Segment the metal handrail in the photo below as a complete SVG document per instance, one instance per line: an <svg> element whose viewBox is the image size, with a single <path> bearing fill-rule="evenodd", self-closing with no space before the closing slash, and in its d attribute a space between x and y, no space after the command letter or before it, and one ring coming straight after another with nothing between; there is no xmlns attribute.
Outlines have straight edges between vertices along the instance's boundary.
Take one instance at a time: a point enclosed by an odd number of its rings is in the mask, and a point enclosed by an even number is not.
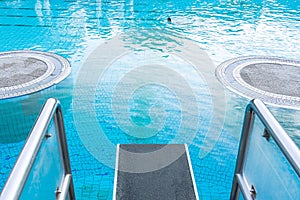
<svg viewBox="0 0 300 200"><path fill-rule="evenodd" d="M236 165L235 174L232 187L231 195L231 199L237 199L238 197L239 189L243 194L245 199L253 199L255 198L247 186L245 179L243 175L243 169L246 157L246 153L248 148L248 140L252 131L254 119L255 114L259 118L267 130L270 135L283 153L299 177L300 177L300 151L299 149L272 114L261 100L257 99L253 99L248 105L245 112L245 116L238 156Z"/></svg>
<svg viewBox="0 0 300 200"><path fill-rule="evenodd" d="M66 178L71 178L71 173L70 163L68 153L65 135L64 124L63 120L61 107L59 101L50 97L45 104L23 148L13 168L9 177L4 186L0 196L0 200L14 200L19 199L34 162L39 151L49 125L52 118L54 117L54 122L56 126L58 134L59 142L59 147L61 151L64 169L66 174ZM69 191L70 199L75 200L75 196L73 183L72 179L70 180L68 189Z"/></svg>

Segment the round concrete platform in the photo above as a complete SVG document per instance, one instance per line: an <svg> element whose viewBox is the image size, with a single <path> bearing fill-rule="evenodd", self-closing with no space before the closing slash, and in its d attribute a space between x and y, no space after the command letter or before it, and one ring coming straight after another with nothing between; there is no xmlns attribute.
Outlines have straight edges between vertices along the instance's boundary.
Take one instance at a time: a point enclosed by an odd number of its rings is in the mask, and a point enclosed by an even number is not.
<svg viewBox="0 0 300 200"><path fill-rule="evenodd" d="M268 104L278 105L286 107L290 107L300 109L300 61L286 59L275 57L249 56L247 57L242 57L236 58L226 61L217 67L216 72L217 77L226 87L234 92L250 99L258 98Z"/></svg>
<svg viewBox="0 0 300 200"><path fill-rule="evenodd" d="M28 50L24 51L16 51L4 52L0 53L0 99L4 99L28 94L39 91L46 88L58 83L67 77L71 73L71 68L69 62L64 58L55 54L37 51L31 51Z"/></svg>

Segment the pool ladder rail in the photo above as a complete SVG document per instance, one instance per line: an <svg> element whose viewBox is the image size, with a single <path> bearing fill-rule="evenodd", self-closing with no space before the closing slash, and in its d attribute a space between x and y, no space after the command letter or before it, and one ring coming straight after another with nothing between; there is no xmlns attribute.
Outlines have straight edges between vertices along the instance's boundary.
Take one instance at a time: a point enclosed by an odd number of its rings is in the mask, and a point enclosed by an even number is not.
<svg viewBox="0 0 300 200"><path fill-rule="evenodd" d="M253 99L248 105L245 111L244 121L234 176L230 199L240 199L240 194L245 199L249 200L258 199L300 199L300 150L288 135L279 123L261 100L257 99Z"/></svg>
<svg viewBox="0 0 300 200"><path fill-rule="evenodd" d="M66 199L75 200L75 196L73 182L71 172L70 163L67 145L61 106L58 100L51 98L50 97L45 104L17 160L11 172L11 173L4 186L0 196L0 200L34 199L33 197L40 199L45 199L45 197L49 198L49 195L53 195L53 199L62 200ZM52 153L49 157L45 152L50 151L55 151L57 158L52 162L48 162L49 159L54 159ZM37 173L47 180L34 180L34 173ZM44 181L45 185L39 184L38 191L31 191L35 184ZM50 171L57 168L61 170L54 174ZM49 193L42 194L46 189ZM62 177L55 177L58 173ZM45 175L45 171L49 171L49 173ZM38 169L41 170L43 173L39 173ZM50 129L50 124L54 127ZM56 180L55 183L50 180ZM54 162L54 166L50 164ZM49 128L52 133L49 133ZM38 164L43 164L42 166Z"/></svg>

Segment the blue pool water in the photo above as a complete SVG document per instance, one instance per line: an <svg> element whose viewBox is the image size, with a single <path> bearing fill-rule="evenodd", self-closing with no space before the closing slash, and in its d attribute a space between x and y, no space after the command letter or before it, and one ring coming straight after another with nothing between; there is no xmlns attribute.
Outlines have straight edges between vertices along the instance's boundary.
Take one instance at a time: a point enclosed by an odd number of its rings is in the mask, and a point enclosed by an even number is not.
<svg viewBox="0 0 300 200"><path fill-rule="evenodd" d="M2 188L41 107L47 98L52 97L58 98L61 102L63 109L76 195L78 199L111 199L112 195L114 176L115 148L117 143L184 143L188 144L200 199L229 199L231 185L240 135L244 109L249 101L223 88L214 75L215 67L225 60L239 56L254 55L269 55L297 59L300 49L299 1L269 0L254 0L234 1L230 0L186 1L161 1L155 0L150 3L138 0L112 1L61 1L37 0L35 1L0 1L0 51L29 49L56 53L68 59L72 67L72 73L67 79L55 86L34 94L0 101L0 188ZM280 121L296 143L300 146L300 111L274 107L270 107L275 116ZM167 22L168 17L172 18L172 23Z"/></svg>

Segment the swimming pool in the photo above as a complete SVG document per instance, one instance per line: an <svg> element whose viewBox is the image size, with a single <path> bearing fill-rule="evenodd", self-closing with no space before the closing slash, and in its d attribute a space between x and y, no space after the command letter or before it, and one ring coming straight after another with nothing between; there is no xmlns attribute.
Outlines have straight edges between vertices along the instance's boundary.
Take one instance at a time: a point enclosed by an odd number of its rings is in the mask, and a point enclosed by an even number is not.
<svg viewBox="0 0 300 200"><path fill-rule="evenodd" d="M27 49L53 52L65 57L70 61L73 71L67 79L54 87L30 95L1 101L0 172L1 189L12 167L41 106L48 97L56 97L62 102L77 199L111 199L114 177L115 145L119 143L179 143L183 141L189 144L189 148L199 194L201 199L228 199L230 192L244 109L249 101L223 88L214 76L214 68L222 62L233 57L249 55L270 55L297 59L299 50L299 1L232 1L228 0L190 1L175 2L169 1L152 1L151 5L143 1L46 1L0 1L0 13L1 51ZM299 111L270 107L273 112L299 146ZM173 20L171 24L167 22L167 16ZM147 69L152 69L151 73L146 75ZM198 64L205 59L205 65Z"/></svg>

